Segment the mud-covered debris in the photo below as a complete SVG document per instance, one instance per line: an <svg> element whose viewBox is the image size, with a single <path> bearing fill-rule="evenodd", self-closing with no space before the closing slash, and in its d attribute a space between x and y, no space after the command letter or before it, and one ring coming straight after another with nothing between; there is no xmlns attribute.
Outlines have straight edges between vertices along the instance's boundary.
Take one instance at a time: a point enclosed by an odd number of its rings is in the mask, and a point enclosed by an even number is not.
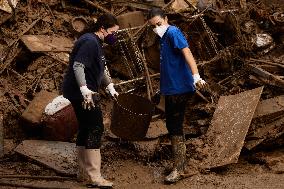
<svg viewBox="0 0 284 189"><path fill-rule="evenodd" d="M30 51L35 52L70 52L73 45L73 41L65 37L58 37L42 35L25 35L20 38Z"/></svg>
<svg viewBox="0 0 284 189"><path fill-rule="evenodd" d="M269 72L258 66L250 65L247 66L251 69L253 75L262 82L268 85L270 85L284 89L284 81L281 76L275 75L274 74Z"/></svg>
<svg viewBox="0 0 284 189"><path fill-rule="evenodd" d="M33 100L22 114L22 119L23 119L25 123L24 125L28 127L31 126L35 126L40 124L41 123L41 119L44 112L44 110L47 104L51 102L54 98L58 96L58 94L42 90L42 91L37 94Z"/></svg>
<svg viewBox="0 0 284 189"><path fill-rule="evenodd" d="M154 139L145 141L139 141L131 142L134 146L134 153L138 155L141 158L148 158L148 159L154 156L157 151L158 151L160 146L159 143L159 139L158 138Z"/></svg>
<svg viewBox="0 0 284 189"><path fill-rule="evenodd" d="M277 140L284 136L284 117L281 118L277 119L272 119L272 120L276 120L269 123L264 123L258 122L251 125L255 125L253 131L253 132L246 137L245 148L251 150L256 147L261 148L260 144L264 143L264 147L263 148L275 147L280 146L284 144L282 140L282 144L278 144Z"/></svg>
<svg viewBox="0 0 284 189"><path fill-rule="evenodd" d="M55 170L56 172L67 175L75 175L76 173L77 168L76 157L76 145L73 143L55 141L33 140L24 140L21 144L16 147L15 151L20 154L32 159L50 168Z"/></svg>
<svg viewBox="0 0 284 189"><path fill-rule="evenodd" d="M87 28L88 22L83 16L80 16L72 18L71 22L72 28L76 34L78 34L82 32Z"/></svg>
<svg viewBox="0 0 284 189"><path fill-rule="evenodd" d="M18 0L3 0L1 1L0 2L0 10L2 10L9 13L12 13L13 9L15 9L16 5L17 7Z"/></svg>
<svg viewBox="0 0 284 189"><path fill-rule="evenodd" d="M140 26L141 26L145 23L145 19L142 11L132 11L134 12L130 12L122 14L118 16L117 17L120 28L121 29L130 28L134 28Z"/></svg>
<svg viewBox="0 0 284 189"><path fill-rule="evenodd" d="M265 123L271 121L280 116L280 117L284 115L284 95L282 95L276 97L260 101L256 109L255 113L253 117L254 120L253 121Z"/></svg>
<svg viewBox="0 0 284 189"><path fill-rule="evenodd" d="M4 155L4 136L3 121L3 115L0 111L0 157L1 159Z"/></svg>
<svg viewBox="0 0 284 189"><path fill-rule="evenodd" d="M263 164L268 167L271 171L277 174L283 174L284 172L284 149L282 148L275 151L261 152L259 152L257 153L252 156L249 157L248 160L253 163L256 163Z"/></svg>
<svg viewBox="0 0 284 189"><path fill-rule="evenodd" d="M204 155L199 161L198 165L202 168L211 168L233 163L237 162L249 127L254 113L260 98L261 92L262 94L263 86L255 89L243 92L236 95L225 96L221 96L209 127L208 130L203 139L203 142L194 149L194 140L187 143L191 149L196 151L196 153L200 153Z"/></svg>
<svg viewBox="0 0 284 189"><path fill-rule="evenodd" d="M150 123L146 136L146 138L157 138L162 136L168 134L168 131L167 130L165 121L161 120L156 120L158 121L154 121L150 122Z"/></svg>

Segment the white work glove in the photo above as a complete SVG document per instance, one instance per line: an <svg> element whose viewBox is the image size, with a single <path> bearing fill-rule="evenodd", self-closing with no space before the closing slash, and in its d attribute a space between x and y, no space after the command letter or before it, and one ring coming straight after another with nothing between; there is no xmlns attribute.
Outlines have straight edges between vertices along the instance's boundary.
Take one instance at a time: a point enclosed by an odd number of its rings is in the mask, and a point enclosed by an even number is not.
<svg viewBox="0 0 284 189"><path fill-rule="evenodd" d="M116 99L119 94L117 93L114 87L114 85L115 84L111 83L106 87L106 89L110 94L112 97Z"/></svg>
<svg viewBox="0 0 284 189"><path fill-rule="evenodd" d="M201 78L199 74L194 74L193 77L194 82L194 86L199 90L200 89L205 89L207 87L207 83Z"/></svg>
<svg viewBox="0 0 284 189"><path fill-rule="evenodd" d="M91 90L86 87L88 86L84 86L80 87L80 90L82 95L84 99L83 103L82 104L83 108L86 109L90 110L91 108L95 107L95 104L93 100L93 96L94 94L98 94L97 92L91 91Z"/></svg>

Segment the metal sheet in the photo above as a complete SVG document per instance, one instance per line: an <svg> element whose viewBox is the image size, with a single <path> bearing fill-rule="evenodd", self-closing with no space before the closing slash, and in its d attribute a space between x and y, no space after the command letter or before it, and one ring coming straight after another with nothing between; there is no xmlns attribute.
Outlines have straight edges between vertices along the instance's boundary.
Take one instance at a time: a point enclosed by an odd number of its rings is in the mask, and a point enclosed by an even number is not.
<svg viewBox="0 0 284 189"><path fill-rule="evenodd" d="M201 163L201 167L205 168L209 168L221 166L237 162L241 150L244 144L244 140L246 135L255 111L261 95L263 87L247 91L246 91L236 95L226 96L221 96L216 109L210 126L206 134L205 140L207 145L207 156L203 159Z"/></svg>
<svg viewBox="0 0 284 189"><path fill-rule="evenodd" d="M25 35L20 38L30 51L35 52L70 52L73 45L72 39L71 41L70 39L63 37L57 37L45 35Z"/></svg>
<svg viewBox="0 0 284 189"><path fill-rule="evenodd" d="M31 140L26 140L16 147L15 151L34 160L43 164L59 173L68 175L72 175L76 174L77 167L76 158L76 148L75 143L62 142L56 141Z"/></svg>

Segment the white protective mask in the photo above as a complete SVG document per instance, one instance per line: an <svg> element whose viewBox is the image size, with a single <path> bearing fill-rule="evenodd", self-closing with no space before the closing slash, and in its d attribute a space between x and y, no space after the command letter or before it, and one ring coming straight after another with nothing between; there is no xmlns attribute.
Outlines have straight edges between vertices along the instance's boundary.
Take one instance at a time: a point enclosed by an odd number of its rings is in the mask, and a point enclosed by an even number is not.
<svg viewBox="0 0 284 189"><path fill-rule="evenodd" d="M170 26L164 25L160 26L158 26L153 29L153 30L156 34L160 36L161 39L167 30L167 28Z"/></svg>

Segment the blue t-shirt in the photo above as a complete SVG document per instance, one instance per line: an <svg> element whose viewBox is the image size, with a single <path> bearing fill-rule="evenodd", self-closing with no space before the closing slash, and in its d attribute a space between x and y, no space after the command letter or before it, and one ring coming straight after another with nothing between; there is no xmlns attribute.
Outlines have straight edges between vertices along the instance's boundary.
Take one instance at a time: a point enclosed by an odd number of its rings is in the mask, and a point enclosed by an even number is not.
<svg viewBox="0 0 284 189"><path fill-rule="evenodd" d="M185 60L184 56L182 53L181 49L185 48L189 46L186 39L182 33L181 30L174 26L169 26L166 32L160 41L160 88L161 94L166 95L170 95L181 94L190 92L194 92L195 90L193 83L193 79L191 71L188 65Z"/></svg>
<svg viewBox="0 0 284 189"><path fill-rule="evenodd" d="M63 96L68 99L71 100L79 99L83 99L83 96L81 94L80 89L78 84L74 73L73 66L75 61L81 63L85 66L84 73L85 71L85 76L87 87L91 90L97 92L100 86L104 73L105 59L102 47L102 43L98 36L92 33L86 33L79 38L76 42L72 51L70 55L69 66L67 72L64 77L63 85L62 90L63 88Z"/></svg>

